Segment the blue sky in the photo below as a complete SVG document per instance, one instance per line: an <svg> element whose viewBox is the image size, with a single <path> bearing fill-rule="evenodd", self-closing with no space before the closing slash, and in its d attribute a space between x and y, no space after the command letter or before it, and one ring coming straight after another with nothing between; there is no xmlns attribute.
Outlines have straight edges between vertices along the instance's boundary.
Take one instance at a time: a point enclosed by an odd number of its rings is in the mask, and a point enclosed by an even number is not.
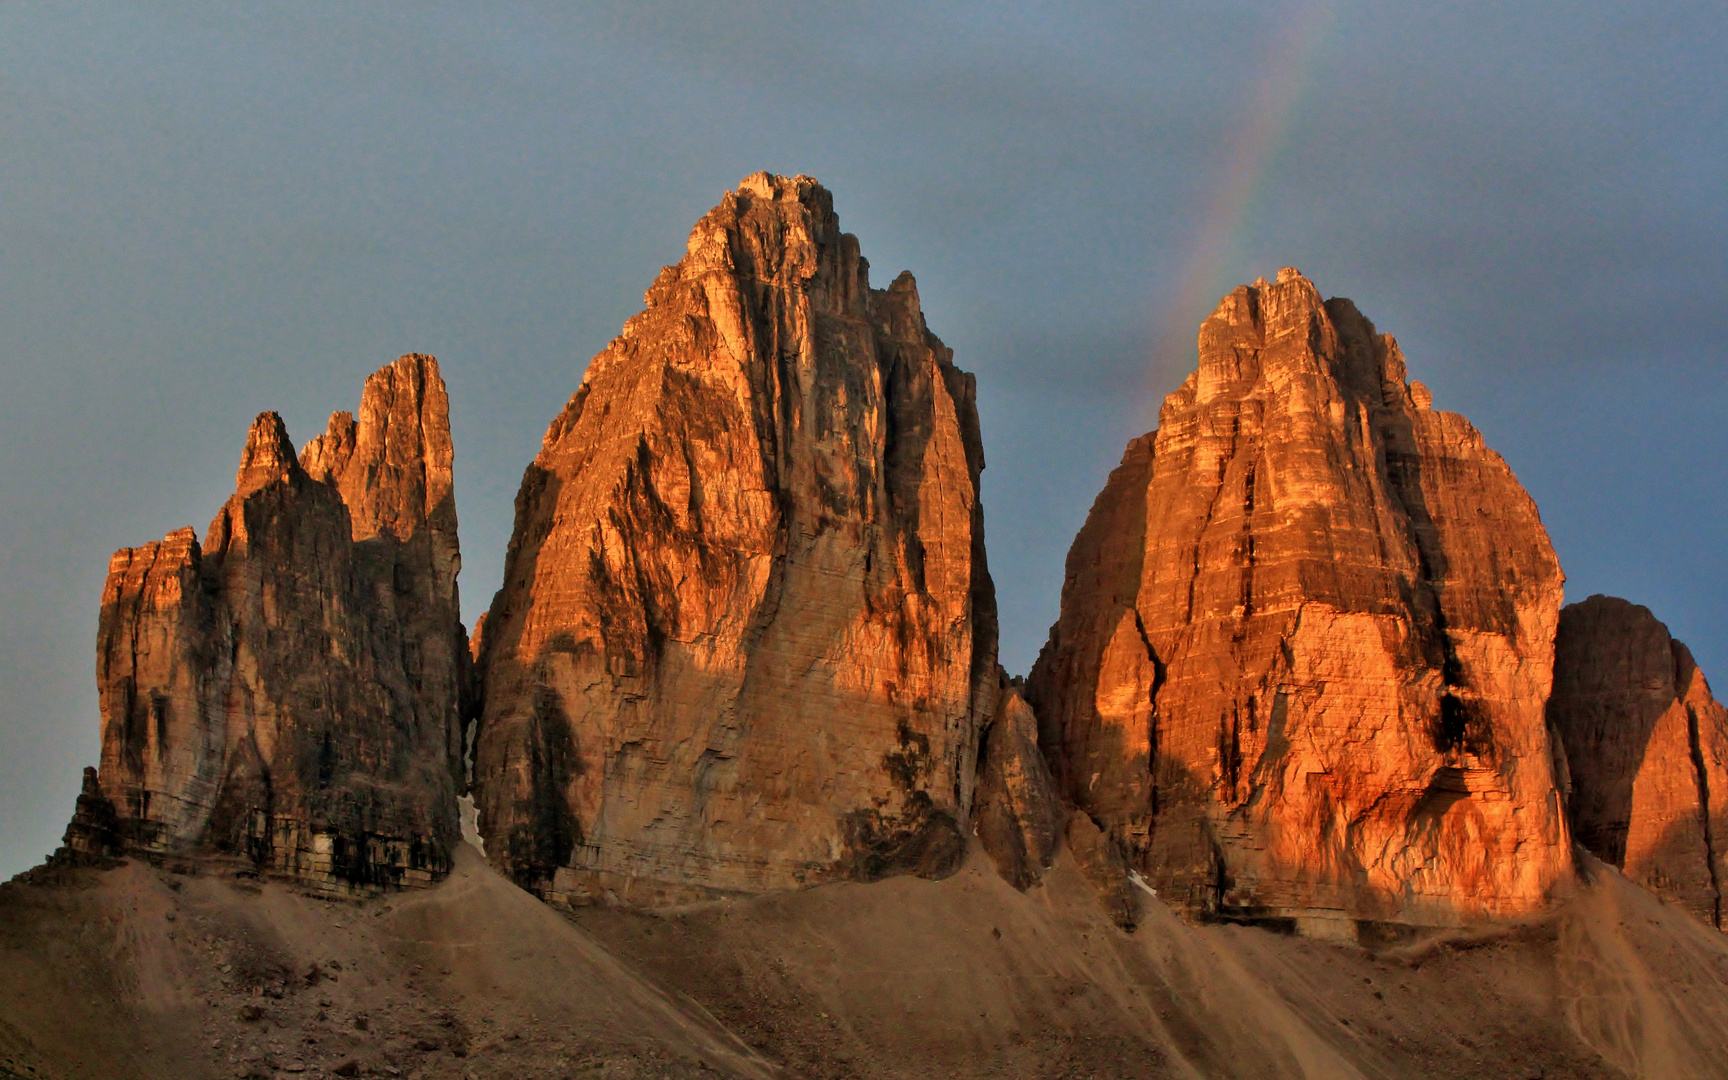
<svg viewBox="0 0 1728 1080"><path fill-rule="evenodd" d="M1191 342L1200 317L1231 286L1293 264L1396 335L1438 406L1469 415L1536 497L1568 575L1570 598L1608 591L1647 605L1728 682L1728 471L1722 466L1728 411L1728 20L1718 5L1298 3L1115 4L515 4L0 4L0 823L0 877L28 867L54 846L98 743L93 642L107 555L189 523L201 531L228 492L250 417L276 408L302 443L338 408L354 408L364 375L407 350L437 354L451 387L467 613L482 611L499 579L516 485L545 428L699 216L744 175L761 169L819 177L883 283L904 267L917 274L929 323L980 381L989 552L1002 605L1004 663L1023 673L1055 617L1065 551L1109 468L1193 362L1160 341ZM1206 225L1248 138L1262 139L1225 230Z"/></svg>

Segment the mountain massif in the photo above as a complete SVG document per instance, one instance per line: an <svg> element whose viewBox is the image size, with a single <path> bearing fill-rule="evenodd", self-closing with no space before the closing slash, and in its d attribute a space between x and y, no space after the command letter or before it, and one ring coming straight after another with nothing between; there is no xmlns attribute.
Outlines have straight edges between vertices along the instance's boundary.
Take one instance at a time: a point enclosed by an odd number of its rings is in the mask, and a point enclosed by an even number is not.
<svg viewBox="0 0 1728 1080"><path fill-rule="evenodd" d="M976 383L927 325L909 272L880 290L820 184L756 173L710 210L554 419L521 483L502 585L470 640L461 620L448 399L434 359L409 354L367 379L358 418L343 412L297 454L275 413L252 423L232 495L200 540L190 528L112 557L96 634L102 745L60 852L0 893L0 1076L981 1076L1711 1076L1728 1044L1728 939L1719 935L1728 811L1728 718L1689 654L1646 609L1601 596L1562 609L1564 575L1532 500L1468 420L1435 409L1390 336L1291 269L1231 292L1200 328L1197 369L1164 402L1156 430L1131 441L1069 552L1058 621L1025 680L998 666L996 591L986 564Z"/></svg>

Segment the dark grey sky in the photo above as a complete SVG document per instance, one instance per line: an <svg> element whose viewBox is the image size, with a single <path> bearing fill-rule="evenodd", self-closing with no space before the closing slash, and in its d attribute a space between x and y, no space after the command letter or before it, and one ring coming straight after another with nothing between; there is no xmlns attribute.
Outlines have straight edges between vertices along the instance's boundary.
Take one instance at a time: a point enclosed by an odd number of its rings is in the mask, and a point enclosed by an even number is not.
<svg viewBox="0 0 1728 1080"><path fill-rule="evenodd" d="M1190 366L1197 321L1229 287L1293 264L1394 333L1438 405L1471 416L1536 497L1570 579L1570 597L1609 591L1648 605L1728 685L1728 475L1722 464L1728 394L1728 16L1713 4L1110 3L632 3L550 7L502 4L0 4L0 878L32 865L55 845L98 742L93 639L108 554L190 523L201 531L228 492L250 417L273 407L303 443L334 409L355 407L364 375L406 350L435 353L451 387L468 615L482 611L499 579L516 484L551 419L696 219L744 175L762 169L820 177L884 283L904 267L918 275L929 322L980 380L989 552L1002 603L1005 664L1024 673L1055 616L1065 550L1109 468Z"/></svg>

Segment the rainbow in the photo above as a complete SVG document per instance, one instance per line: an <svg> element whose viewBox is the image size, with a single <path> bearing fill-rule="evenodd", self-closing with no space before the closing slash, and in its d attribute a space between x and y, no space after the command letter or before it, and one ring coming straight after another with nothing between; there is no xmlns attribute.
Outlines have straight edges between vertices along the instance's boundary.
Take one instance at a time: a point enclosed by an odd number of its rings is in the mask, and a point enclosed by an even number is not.
<svg viewBox="0 0 1728 1080"><path fill-rule="evenodd" d="M1270 46L1245 115L1230 144L1221 177L1215 185L1184 260L1175 289L1155 325L1157 336L1147 376L1154 381L1165 382L1173 371L1185 374L1193 365L1196 314L1209 311L1217 298L1234 285L1224 277L1241 254L1241 245L1258 194L1276 158L1289 119L1306 86L1327 30L1334 23L1339 0L1297 0L1285 14L1282 27ZM1145 396L1149 402L1159 402L1167 386Z"/></svg>

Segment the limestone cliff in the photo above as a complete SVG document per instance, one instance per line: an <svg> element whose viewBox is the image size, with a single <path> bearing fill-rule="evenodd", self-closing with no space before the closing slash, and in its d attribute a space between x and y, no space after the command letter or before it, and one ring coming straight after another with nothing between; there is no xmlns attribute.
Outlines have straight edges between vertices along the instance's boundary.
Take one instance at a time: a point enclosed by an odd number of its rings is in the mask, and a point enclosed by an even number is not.
<svg viewBox="0 0 1728 1080"><path fill-rule="evenodd" d="M1323 302L1311 282L1289 270L1228 295L1200 330L1198 370L1164 402L1157 431L1131 443L1070 551L1059 619L1027 685L1061 789L1167 903L1208 916L1293 921L1308 933L1353 934L1361 923L1444 924L1535 909L1568 877L1569 851L1544 718L1563 577L1532 500L1464 418L1432 410L1426 388L1407 379L1399 348L1342 298Z"/></svg>
<svg viewBox="0 0 1728 1080"><path fill-rule="evenodd" d="M485 692L473 774L489 856L523 884L557 901L603 893L637 903L910 871L940 876L959 862L971 803L979 727L990 718L996 686L994 594L985 566L978 482L983 463L972 382L925 324L911 275L873 290L855 238L841 231L828 193L811 179L755 174L694 227L685 258L659 275L621 335L596 357L523 478L503 585L490 609L480 656Z"/></svg>
<svg viewBox="0 0 1728 1080"><path fill-rule="evenodd" d="M341 412L298 460L279 416L265 412L254 422L243 453L235 493L218 512L201 545L190 528L112 557L98 635L98 680L103 720L100 789L114 807L126 846L154 852L223 852L248 857L263 869L335 891L431 881L445 870L456 835L455 782L468 656L456 602L457 546L447 402L435 359L414 354L389 365L366 381L359 423Z"/></svg>
<svg viewBox="0 0 1728 1080"><path fill-rule="evenodd" d="M1647 608L1597 594L1562 610L1556 647L1555 680L1548 715L1564 746L1570 773L1569 811L1576 840L1598 857L1624 870L1627 876L1718 928L1722 927L1721 888L1725 867L1720 846L1728 835L1728 711L1716 701L1690 653Z"/></svg>

